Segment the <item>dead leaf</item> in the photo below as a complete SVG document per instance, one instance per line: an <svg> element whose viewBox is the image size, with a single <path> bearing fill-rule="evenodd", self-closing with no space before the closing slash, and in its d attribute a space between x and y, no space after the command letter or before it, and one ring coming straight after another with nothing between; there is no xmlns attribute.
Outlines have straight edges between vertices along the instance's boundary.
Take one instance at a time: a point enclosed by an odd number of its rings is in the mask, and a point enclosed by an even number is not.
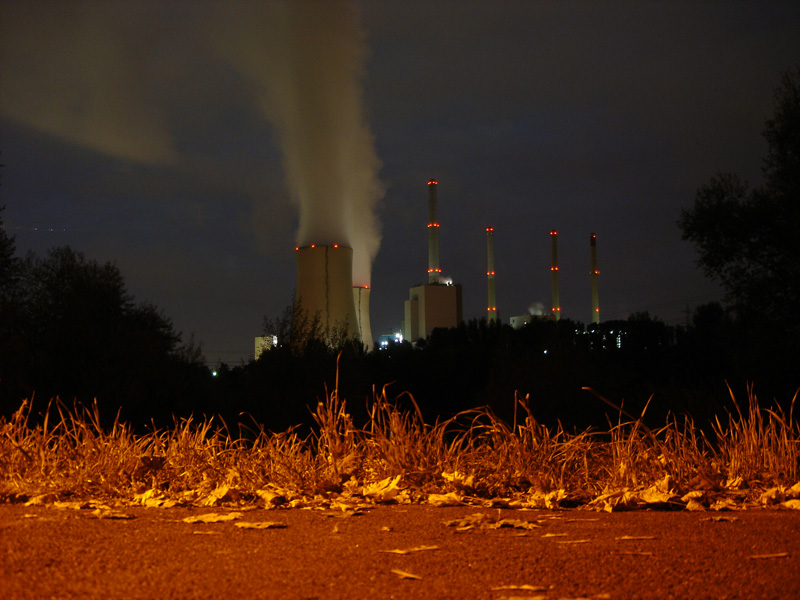
<svg viewBox="0 0 800 600"><path fill-rule="evenodd" d="M397 488L402 476L398 475L393 478L390 477L378 482L363 486L361 492L362 496L373 499L376 503L393 502L401 490Z"/></svg>
<svg viewBox="0 0 800 600"><path fill-rule="evenodd" d="M542 591L547 591L548 588L541 586L537 586L526 584L522 584L520 585L505 585L493 587L490 589L493 591L516 590L514 591L531 591L535 592Z"/></svg>
<svg viewBox="0 0 800 600"><path fill-rule="evenodd" d="M424 546L420 546L406 549L397 549L380 551L386 553L392 553L397 554L404 555L416 552L429 551L434 550L438 550L439 546Z"/></svg>
<svg viewBox="0 0 800 600"><path fill-rule="evenodd" d="M789 552L780 552L782 553L763 554L757 555L752 555L748 557L751 559L763 559L784 558L789 557Z"/></svg>
<svg viewBox="0 0 800 600"><path fill-rule="evenodd" d="M654 536L632 536L624 535L626 536L616 537L615 540L620 541L645 540L653 540L658 539Z"/></svg>
<svg viewBox="0 0 800 600"><path fill-rule="evenodd" d="M589 543L591 540L585 539L580 539L578 540L570 540L558 541L555 543L564 545L573 544Z"/></svg>
<svg viewBox="0 0 800 600"><path fill-rule="evenodd" d="M457 506L462 504L462 498L457 492L451 492L446 494L430 494L428 497L428 503L438 507L449 506Z"/></svg>
<svg viewBox="0 0 800 600"><path fill-rule="evenodd" d="M288 526L286 524L281 522L267 521L261 522L238 522L234 524L237 527L245 529L262 529L285 528Z"/></svg>
<svg viewBox="0 0 800 600"><path fill-rule="evenodd" d="M420 580L423 578L415 574L398 569L391 569L391 572L397 575L402 579Z"/></svg>
<svg viewBox="0 0 800 600"><path fill-rule="evenodd" d="M135 519L134 515L111 509L107 509L97 508L91 514L96 517L102 519L107 519L128 520Z"/></svg>
<svg viewBox="0 0 800 600"><path fill-rule="evenodd" d="M241 517L243 513L237 512L220 514L216 513L208 513L201 515L187 517L183 519L183 522L192 524L197 523L211 523L231 521L235 520Z"/></svg>
<svg viewBox="0 0 800 600"><path fill-rule="evenodd" d="M285 495L277 491L269 489L264 490L257 490L256 495L263 500L267 509L271 509L286 503L287 500Z"/></svg>
<svg viewBox="0 0 800 600"><path fill-rule="evenodd" d="M26 503L25 501L24 506L36 506L49 504L54 503L57 499L56 494L52 493L47 493L39 495L30 498Z"/></svg>

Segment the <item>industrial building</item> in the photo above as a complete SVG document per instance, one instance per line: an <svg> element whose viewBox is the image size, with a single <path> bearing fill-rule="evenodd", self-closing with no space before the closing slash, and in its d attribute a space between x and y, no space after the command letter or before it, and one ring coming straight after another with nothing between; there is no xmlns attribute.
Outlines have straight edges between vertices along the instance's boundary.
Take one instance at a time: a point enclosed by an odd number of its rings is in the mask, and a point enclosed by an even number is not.
<svg viewBox="0 0 800 600"><path fill-rule="evenodd" d="M460 284L453 284L451 279L442 276L442 271L439 261L439 227L437 211L437 181L432 179L428 182L429 200L428 241L428 283L411 287L409 294L409 299L405 301L403 337L412 342L422 338L427 338L436 327L450 328L458 326L463 320L462 289Z"/></svg>

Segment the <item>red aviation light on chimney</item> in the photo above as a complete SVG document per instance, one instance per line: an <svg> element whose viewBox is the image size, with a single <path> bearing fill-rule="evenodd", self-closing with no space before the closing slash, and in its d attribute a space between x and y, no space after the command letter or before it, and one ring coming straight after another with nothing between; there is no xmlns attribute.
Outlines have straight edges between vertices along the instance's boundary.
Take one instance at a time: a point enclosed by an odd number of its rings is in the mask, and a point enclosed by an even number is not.
<svg viewBox="0 0 800 600"><path fill-rule="evenodd" d="M441 226L437 223L430 223L426 226L429 228L434 227L438 227Z"/></svg>
<svg viewBox="0 0 800 600"><path fill-rule="evenodd" d="M428 185L436 185L439 183L436 180L432 179L428 181Z"/></svg>
<svg viewBox="0 0 800 600"><path fill-rule="evenodd" d="M552 235L557 235L557 231L555 230L551 230L550 233Z"/></svg>
<svg viewBox="0 0 800 600"><path fill-rule="evenodd" d="M551 269L551 271L557 271L559 270L558 266L552 266Z"/></svg>

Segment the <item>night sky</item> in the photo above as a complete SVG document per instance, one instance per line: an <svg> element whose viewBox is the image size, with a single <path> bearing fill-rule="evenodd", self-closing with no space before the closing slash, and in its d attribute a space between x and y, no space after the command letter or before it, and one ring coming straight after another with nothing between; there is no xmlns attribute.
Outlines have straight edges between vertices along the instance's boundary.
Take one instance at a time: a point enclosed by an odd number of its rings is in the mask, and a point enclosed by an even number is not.
<svg viewBox="0 0 800 600"><path fill-rule="evenodd" d="M601 320L620 319L644 310L672 325L686 321L686 308L722 298L721 289L697 270L693 245L682 240L676 222L683 207L691 207L696 189L719 171L733 171L758 186L767 145L761 135L781 73L800 64L800 3L790 2L442 2L363 2L359 21L318 18L328 31L296 38L274 18L285 5L241 2L51 2L7 0L0 5L0 137L3 217L20 255L67 244L92 259L117 263L135 299L158 305L187 339L192 332L212 366L221 361L234 365L250 356L264 316L276 318L292 300L299 215L297 189L308 179L330 181L332 195L353 187L314 165L293 182L287 175L285 114L272 105L290 53L296 62L334 59L338 42L353 66L355 126L332 119L347 136L365 141L366 154L355 153L346 170L374 169L360 180L375 211L355 209L382 236L372 268L371 328L375 336L399 330L409 289L427 278L427 180L438 180L441 267L463 290L465 320L486 315L486 226L495 227L497 303L501 320L526 313L532 304L550 308L550 229L558 229L562 317L591 322L589 236L597 234ZM326 107L309 102L302 85L288 103L301 118ZM312 3L302 8L308 15L329 9ZM299 139L304 142L319 133L308 127Z"/></svg>

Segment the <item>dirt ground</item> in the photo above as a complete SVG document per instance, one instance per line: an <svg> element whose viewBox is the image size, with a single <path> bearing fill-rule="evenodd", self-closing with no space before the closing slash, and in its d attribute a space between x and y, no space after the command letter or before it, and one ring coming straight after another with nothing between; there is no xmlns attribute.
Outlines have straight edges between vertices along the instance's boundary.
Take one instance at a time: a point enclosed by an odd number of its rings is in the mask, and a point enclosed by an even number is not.
<svg viewBox="0 0 800 600"><path fill-rule="evenodd" d="M0 599L78 598L353 599L357 598L436 599L587 598L591 599L702 598L792 599L800 597L800 511L757 510L740 512L645 512L598 513L579 510L534 511L404 505L375 507L360 514L304 509L234 511L212 508L60 509L40 506L0 505ZM191 521L210 513L218 515L209 523Z"/></svg>

